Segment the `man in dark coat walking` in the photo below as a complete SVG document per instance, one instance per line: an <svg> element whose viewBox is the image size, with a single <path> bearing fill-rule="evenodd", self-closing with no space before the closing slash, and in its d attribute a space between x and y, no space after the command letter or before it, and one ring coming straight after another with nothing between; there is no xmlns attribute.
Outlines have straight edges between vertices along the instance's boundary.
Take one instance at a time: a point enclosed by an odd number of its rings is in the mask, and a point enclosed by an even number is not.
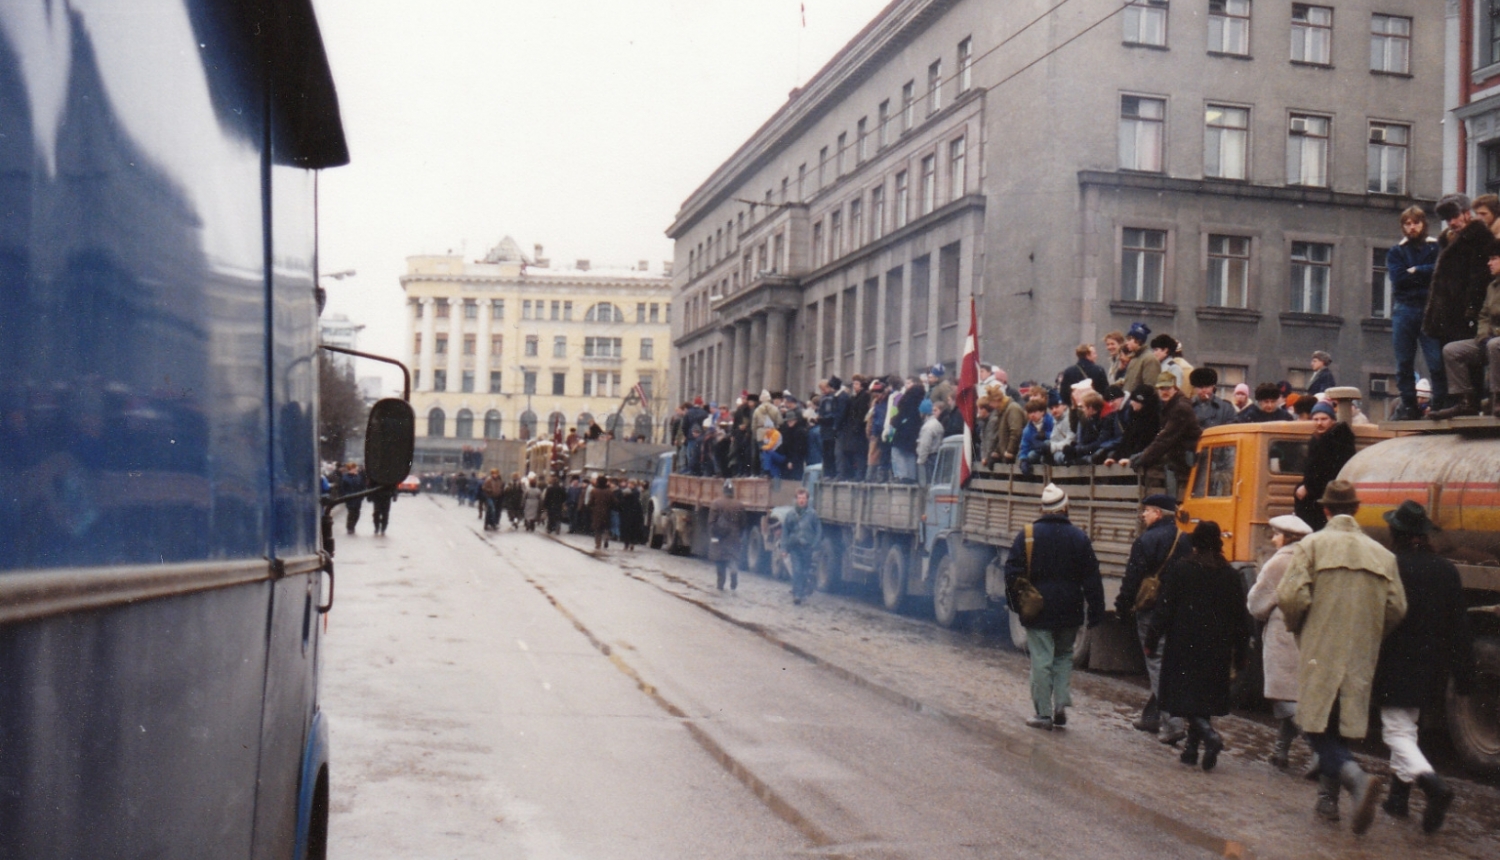
<svg viewBox="0 0 1500 860"><path fill-rule="evenodd" d="M723 496L710 504L708 523L710 539L709 555L716 568L718 590L722 591L725 586L727 571L731 590L737 589L738 571L745 512L744 505L734 497L734 482L727 479L723 485Z"/></svg>
<svg viewBox="0 0 1500 860"><path fill-rule="evenodd" d="M1444 344L1471 339L1475 336L1478 315L1490 277L1487 264L1488 250L1493 238L1489 228L1473 216L1468 196L1451 193L1442 198L1436 206L1436 213L1447 222L1447 228L1439 239L1440 250L1433 274L1423 317L1422 333ZM1440 409L1456 405L1450 393L1448 402L1435 402Z"/></svg>
<svg viewBox="0 0 1500 860"><path fill-rule="evenodd" d="M1384 809L1395 817L1406 818L1412 785L1421 788L1426 797L1422 826L1429 833L1440 829L1454 792L1434 770L1418 746L1418 721L1421 711L1441 701L1451 675L1455 693L1466 697L1472 690L1474 659L1460 575L1453 564L1433 551L1428 535L1437 529L1419 503L1409 500L1383 515L1390 529L1400 576L1407 600L1407 615L1382 643L1374 681L1374 698L1381 711L1382 737L1390 752L1394 777Z"/></svg>
<svg viewBox="0 0 1500 860"><path fill-rule="evenodd" d="M1038 616L1025 623L1031 665L1030 682L1035 715L1025 721L1028 726L1049 731L1067 725L1066 708L1071 704L1070 687L1074 645L1080 626L1096 627L1105 617L1105 603L1099 564L1089 537L1067 519L1068 497L1058 486L1048 483L1041 495L1041 518L1017 535L1005 563L1006 594L1010 594L1017 578L1026 577L1043 597L1043 608Z"/></svg>
<svg viewBox="0 0 1500 860"><path fill-rule="evenodd" d="M1174 517L1177 509L1176 499L1164 494L1152 494L1142 501L1140 517L1144 527L1132 545L1115 605L1117 616L1123 619L1134 615L1137 632L1143 652L1155 610L1153 605L1137 608L1140 586L1145 579L1162 575L1170 561L1186 557L1190 551L1190 542L1177 527ZM1160 656L1149 654L1145 657L1151 694L1141 716L1134 724L1135 729L1159 735L1163 743L1173 744L1185 737L1186 731L1181 720L1161 711L1159 704Z"/></svg>
<svg viewBox="0 0 1500 860"><path fill-rule="evenodd" d="M1329 482L1336 479L1343 466L1356 454L1356 439L1348 423L1336 422L1334 406L1327 403L1319 403L1311 410L1314 432L1309 444L1302 484L1296 489L1294 508L1296 515L1318 532L1328 523L1319 501Z"/></svg>
<svg viewBox="0 0 1500 860"><path fill-rule="evenodd" d="M568 491L561 486L556 477L552 476L548 480L542 499L542 505L546 514L548 534L559 534L565 515L565 509L568 499Z"/></svg>
<svg viewBox="0 0 1500 860"><path fill-rule="evenodd" d="M351 462L346 465L344 473L340 476L339 487L339 496L348 496L361 492L367 488L365 477L356 463ZM353 536L360 517L363 498L354 498L344 503L346 508L346 533Z"/></svg>

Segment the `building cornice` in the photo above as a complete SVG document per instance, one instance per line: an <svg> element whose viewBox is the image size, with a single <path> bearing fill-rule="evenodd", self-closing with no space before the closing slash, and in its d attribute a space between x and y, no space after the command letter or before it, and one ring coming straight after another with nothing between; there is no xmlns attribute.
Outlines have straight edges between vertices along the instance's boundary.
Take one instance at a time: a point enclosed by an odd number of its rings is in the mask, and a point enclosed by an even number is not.
<svg viewBox="0 0 1500 860"><path fill-rule="evenodd" d="M1433 202L1409 196L1351 193L1322 188L1262 185L1223 180L1180 178L1159 174L1082 170L1077 173L1079 185L1157 191L1174 191L1249 200L1263 200L1399 212L1412 205L1429 205Z"/></svg>
<svg viewBox="0 0 1500 860"><path fill-rule="evenodd" d="M468 274L409 274L398 277L403 289L410 283L471 283L543 290L555 287L569 287L631 289L647 291L665 290L670 294L672 281L668 278L617 279L606 276L550 277L543 279L498 275Z"/></svg>

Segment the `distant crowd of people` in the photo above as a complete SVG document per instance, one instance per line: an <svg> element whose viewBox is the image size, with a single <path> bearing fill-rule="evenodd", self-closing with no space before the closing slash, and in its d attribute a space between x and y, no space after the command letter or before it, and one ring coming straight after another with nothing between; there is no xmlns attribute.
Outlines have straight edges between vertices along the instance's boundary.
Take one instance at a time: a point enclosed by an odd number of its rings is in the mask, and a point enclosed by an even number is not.
<svg viewBox="0 0 1500 860"><path fill-rule="evenodd" d="M560 534L565 525L572 534L594 535L597 549L606 549L611 540L620 542L627 551L647 542L649 532L646 516L649 489L644 481L598 476L590 482L576 475L564 481L553 473L542 477L533 472L524 476L518 471L506 480L497 467L482 478L476 473L457 473L449 478L450 491L460 504L475 507L486 531L500 531L502 515L509 521L512 531L521 530L533 533L540 525L549 534Z"/></svg>

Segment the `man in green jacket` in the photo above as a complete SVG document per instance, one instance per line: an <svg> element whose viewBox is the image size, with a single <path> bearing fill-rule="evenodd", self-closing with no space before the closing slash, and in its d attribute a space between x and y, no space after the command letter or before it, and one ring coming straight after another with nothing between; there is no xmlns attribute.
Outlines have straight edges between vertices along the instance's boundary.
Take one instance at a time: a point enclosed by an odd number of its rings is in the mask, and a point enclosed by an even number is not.
<svg viewBox="0 0 1500 860"><path fill-rule="evenodd" d="M812 554L821 539L821 524L818 515L809 506L809 495L806 488L797 490L795 508L783 519L781 546L788 554L792 563L792 591L794 603L800 605L812 591Z"/></svg>

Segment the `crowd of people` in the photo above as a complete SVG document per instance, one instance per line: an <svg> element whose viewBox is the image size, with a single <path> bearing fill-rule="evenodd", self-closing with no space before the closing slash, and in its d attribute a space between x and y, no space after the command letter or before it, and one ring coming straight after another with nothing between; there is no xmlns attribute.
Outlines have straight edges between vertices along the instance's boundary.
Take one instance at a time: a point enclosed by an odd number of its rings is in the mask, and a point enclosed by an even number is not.
<svg viewBox="0 0 1500 860"><path fill-rule="evenodd" d="M502 518L509 522L512 531L535 532L539 526L549 534L561 534L565 525L568 533L594 536L597 549L607 549L610 541L618 541L628 552L647 542L649 531L647 520L649 488L645 481L600 475L590 480L576 475L565 479L550 473L543 477L532 471L525 475L515 471L507 480L497 467L481 479L477 473L457 473L448 480L448 488L458 503L476 508L485 531L501 531Z"/></svg>

